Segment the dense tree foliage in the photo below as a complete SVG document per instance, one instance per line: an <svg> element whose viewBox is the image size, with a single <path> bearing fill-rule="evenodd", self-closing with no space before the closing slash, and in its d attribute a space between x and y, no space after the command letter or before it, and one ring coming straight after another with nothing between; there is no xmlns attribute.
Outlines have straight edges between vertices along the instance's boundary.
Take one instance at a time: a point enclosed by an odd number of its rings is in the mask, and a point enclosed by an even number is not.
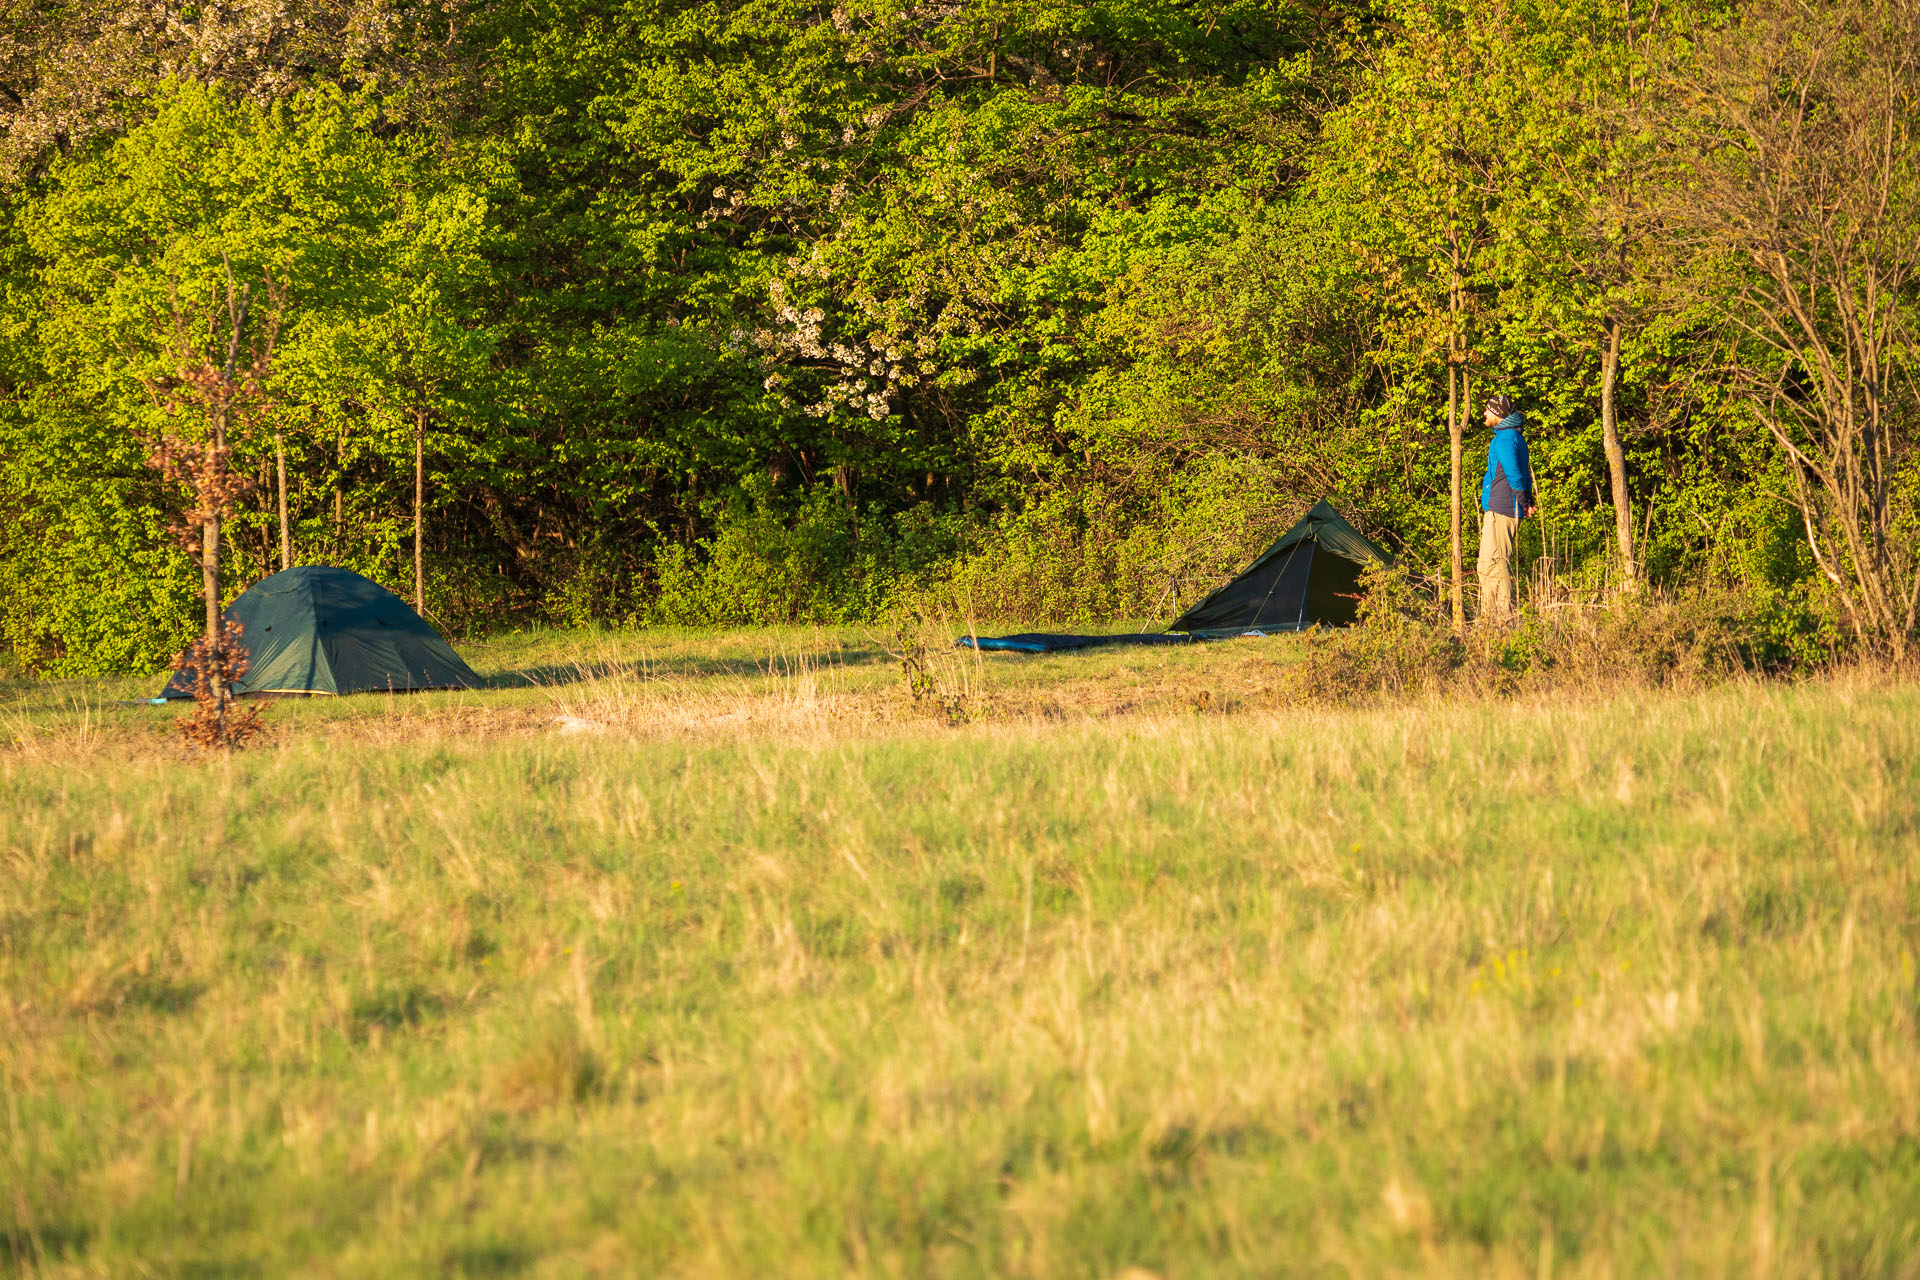
<svg viewBox="0 0 1920 1280"><path fill-rule="evenodd" d="M287 282L267 405L232 440L235 468L256 480L225 532L232 589L291 559L346 564L411 595L456 630L526 619L723 621L863 617L912 600L1028 617L1168 616L1322 495L1393 546L1441 592L1462 557L1450 494L1477 489L1483 396L1513 394L1530 416L1543 515L1525 534L1545 589L1574 593L1731 582L1832 615L1871 645L1899 650L1915 630L1915 275L1920 249L1916 0L1657 6L1614 0L1167 3L1163 1L639 0L391 7L261 0L189 9L117 0L61 7L23 0L0 31L0 640L38 669L77 672L157 665L192 630L195 571L165 532L181 501L147 464L167 409L148 392L170 298L211 296L221 271Z"/></svg>

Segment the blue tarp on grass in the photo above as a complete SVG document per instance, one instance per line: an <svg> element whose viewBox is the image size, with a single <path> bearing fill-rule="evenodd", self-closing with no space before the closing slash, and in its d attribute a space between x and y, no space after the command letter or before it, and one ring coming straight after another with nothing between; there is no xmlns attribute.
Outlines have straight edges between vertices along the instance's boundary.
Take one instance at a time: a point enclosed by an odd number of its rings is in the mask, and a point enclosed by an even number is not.
<svg viewBox="0 0 1920 1280"><path fill-rule="evenodd" d="M1198 642L1196 637L1181 633L1085 635L1042 633L1024 633L1005 637L962 637L955 642L958 647L973 647L983 651L1004 651L1028 653L1044 653L1070 651L1105 646L1149 646L1182 645Z"/></svg>

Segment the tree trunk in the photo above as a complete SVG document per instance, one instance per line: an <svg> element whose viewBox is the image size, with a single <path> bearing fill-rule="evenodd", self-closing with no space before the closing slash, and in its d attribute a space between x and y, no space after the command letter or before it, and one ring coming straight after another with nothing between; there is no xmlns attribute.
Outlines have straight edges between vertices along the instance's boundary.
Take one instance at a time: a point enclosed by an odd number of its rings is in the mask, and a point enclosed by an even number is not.
<svg viewBox="0 0 1920 1280"><path fill-rule="evenodd" d="M343 425L336 425L336 464L333 491L334 509L333 513L334 519L333 554L336 560L344 557L345 533L344 506L344 485L345 465L344 460L345 430Z"/></svg>
<svg viewBox="0 0 1920 1280"><path fill-rule="evenodd" d="M1450 501L1451 610L1453 625L1457 632L1465 628L1462 496L1464 407L1456 390L1464 377L1464 367L1455 368L1460 345L1457 336L1450 330L1448 343L1449 387ZM1458 275L1456 271L1455 286L1450 292L1450 310L1456 323L1459 309Z"/></svg>
<svg viewBox="0 0 1920 1280"><path fill-rule="evenodd" d="M277 481L277 500L280 547L280 566L283 571L292 568L292 559L288 513L286 462L283 434L277 430L275 434Z"/></svg>
<svg viewBox="0 0 1920 1280"><path fill-rule="evenodd" d="M1468 348L1463 337L1462 353L1460 428L1453 440L1453 466L1458 492L1456 522L1460 532L1456 540L1462 562L1458 571L1464 581L1463 563L1464 555L1465 502L1468 492L1464 464L1464 437L1467 423L1474 420L1471 386L1471 369L1468 360Z"/></svg>
<svg viewBox="0 0 1920 1280"><path fill-rule="evenodd" d="M1619 371L1623 327L1617 317L1607 317L1601 387L1601 410L1603 447L1608 468L1615 519L1617 544L1621 565L1623 590L1631 594L1638 590L1639 576L1635 552L1630 493L1626 476L1624 453L1620 440L1617 423L1616 391Z"/></svg>
<svg viewBox="0 0 1920 1280"><path fill-rule="evenodd" d="M415 611L425 617L424 599L423 506L424 480L424 439L425 409L418 409L416 413L414 489L413 500L414 603Z"/></svg>
<svg viewBox="0 0 1920 1280"><path fill-rule="evenodd" d="M227 697L222 674L221 652L222 622L220 600L220 559L221 521L217 505L210 502L205 504L207 513L202 522L202 561L206 647L205 672L216 713L223 716ZM223 461L225 425L216 418L209 440L206 475L216 478Z"/></svg>
<svg viewBox="0 0 1920 1280"><path fill-rule="evenodd" d="M221 522L218 516L208 516L202 523L203 598L205 613L205 634L210 644L217 642L221 631L220 588L220 554Z"/></svg>

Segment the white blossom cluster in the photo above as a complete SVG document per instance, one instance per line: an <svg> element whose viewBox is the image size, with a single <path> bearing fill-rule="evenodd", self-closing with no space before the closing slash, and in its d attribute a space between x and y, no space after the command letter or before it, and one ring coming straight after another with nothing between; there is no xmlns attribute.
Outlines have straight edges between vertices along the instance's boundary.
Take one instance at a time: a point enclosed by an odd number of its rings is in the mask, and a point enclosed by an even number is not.
<svg viewBox="0 0 1920 1280"><path fill-rule="evenodd" d="M845 412L877 420L887 417L894 395L919 380L912 363L933 354L927 342L902 342L880 332L846 341L824 337L825 311L819 306L801 306L790 299L785 281L776 279L768 286L775 324L750 332L738 331L734 338L741 347L751 344L768 370L762 388L777 393L783 406L796 406L780 389L788 384L788 372L781 367L797 365L829 372L830 378L819 400L798 407L809 416L822 418ZM802 274L811 274L803 265Z"/></svg>
<svg viewBox="0 0 1920 1280"><path fill-rule="evenodd" d="M699 229L706 229L712 220L721 219L737 220L745 209L750 196L744 188L731 189L723 185L713 188L712 197L716 204L708 209L706 216L696 221Z"/></svg>

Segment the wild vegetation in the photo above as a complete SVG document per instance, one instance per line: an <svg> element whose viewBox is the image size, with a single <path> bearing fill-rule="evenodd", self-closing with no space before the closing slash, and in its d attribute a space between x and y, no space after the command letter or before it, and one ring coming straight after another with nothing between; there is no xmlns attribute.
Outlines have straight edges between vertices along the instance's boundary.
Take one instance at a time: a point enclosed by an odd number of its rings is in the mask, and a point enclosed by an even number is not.
<svg viewBox="0 0 1920 1280"><path fill-rule="evenodd" d="M1913 143L1920 29L1913 0L1458 4L1454 0L954 3L668 0L511 6L251 0L189 11L123 0L56 5L20 0L0 31L0 629L22 665L67 675L158 668L194 631L195 565L164 531L194 500L145 465L168 420L152 384L179 371L168 307L207 308L233 279L283 282L272 365L229 446L247 490L223 531L228 593L286 561L343 563L391 585L463 635L508 623L865 621L912 603L1035 620L1170 616L1323 495L1453 596L1457 491L1478 479L1479 400L1502 389L1530 414L1543 511L1524 548L1562 593L1741 591L1805 606L1866 652L1902 652L1915 630L1915 264L1920 261L1920 166Z"/></svg>
<svg viewBox="0 0 1920 1280"><path fill-rule="evenodd" d="M555 0L536 6L334 0L12 0L0 27L0 1273L40 1276L557 1276L1920 1275L1920 695L1912 684L1919 578L1920 1L1090 0ZM461 641L487 688L229 706L239 655L219 605L274 568L318 561L376 577ZM1346 632L1025 659L957 650L952 636L987 619L1134 628L1173 616L1324 495L1393 553ZM1483 399L1497 390L1527 411L1542 510L1521 529L1525 611L1512 627L1464 627ZM144 704L194 635L199 711Z"/></svg>
<svg viewBox="0 0 1920 1280"><path fill-rule="evenodd" d="M902 677L896 639L852 630L501 638L474 654L495 690L277 704L271 747L195 764L165 748L170 710L106 704L133 682L15 680L0 695L0 1270L23 1275L829 1275L1173 1277L1289 1274L1911 1276L1920 1251L1920 1037L1915 1004L1920 700L1911 684L1860 677L1596 689L1546 700L1418 699L1358 711L1297 703L1293 639L1026 659L923 652L936 700Z"/></svg>

